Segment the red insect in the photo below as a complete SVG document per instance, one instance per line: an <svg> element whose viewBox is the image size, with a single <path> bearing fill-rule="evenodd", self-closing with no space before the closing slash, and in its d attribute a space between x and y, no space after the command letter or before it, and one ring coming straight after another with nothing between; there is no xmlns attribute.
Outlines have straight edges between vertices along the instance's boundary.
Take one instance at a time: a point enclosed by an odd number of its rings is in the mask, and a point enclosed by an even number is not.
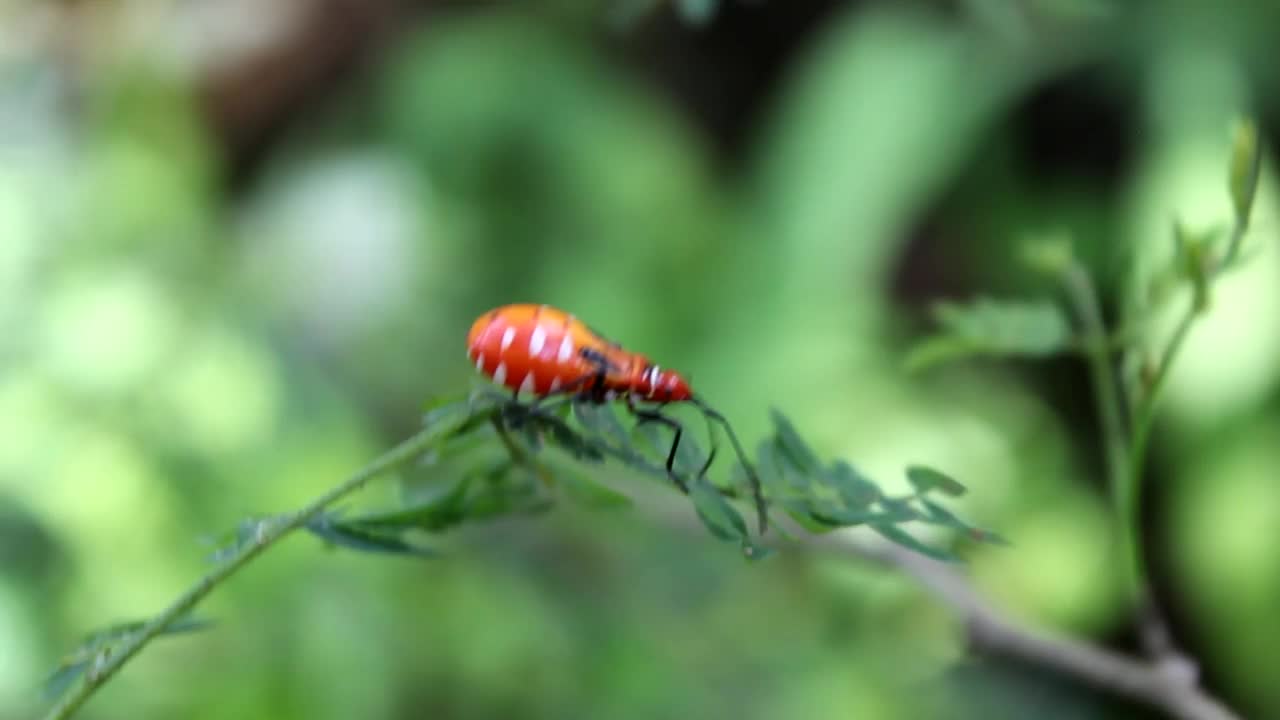
<svg viewBox="0 0 1280 720"><path fill-rule="evenodd" d="M537 400L556 395L570 396L574 401L600 403L623 398L628 409L642 422L658 422L672 429L675 435L665 464L669 475L682 491L688 492L687 484L674 471L674 459L684 429L678 421L660 411L668 403L689 403L726 430L752 484L761 532L766 528L766 511L757 477L728 421L694 394L685 378L678 372L655 365L644 355L627 351L615 342L609 341L570 314L547 305L515 304L497 308L477 318L468 335L467 354L478 370L497 383L511 389L516 397L523 393ZM657 407L639 407L638 402L657 403ZM705 472L715 454L713 450L701 472Z"/></svg>

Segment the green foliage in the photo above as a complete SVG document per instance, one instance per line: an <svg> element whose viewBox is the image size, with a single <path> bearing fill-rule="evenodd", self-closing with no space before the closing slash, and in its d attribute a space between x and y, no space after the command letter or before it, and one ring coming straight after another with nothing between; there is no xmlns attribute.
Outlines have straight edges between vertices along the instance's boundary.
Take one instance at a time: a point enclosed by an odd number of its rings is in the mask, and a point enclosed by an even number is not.
<svg viewBox="0 0 1280 720"><path fill-rule="evenodd" d="M373 553L432 557L435 553L420 540L471 523L482 523L504 516L537 514L552 507L558 490L566 500L596 509L630 506L630 498L593 478L606 457L671 487L677 478L689 488L689 499L697 516L713 538L738 546L752 560L771 553L753 537L736 503L751 496L745 471L739 464L722 485L699 473L710 457L694 434L686 429L676 454L673 479L664 466L673 437L668 427L637 419L628 430L614 405L598 405L570 400L542 406L520 404L498 394L483 392L467 400L438 403L427 410L427 423L449 423L457 430L404 476L404 503L400 508L352 516L328 511L307 524L308 531L334 546ZM965 487L942 471L911 465L906 473L917 493L905 498L887 497L876 484L844 460L824 464L785 415L773 411L774 436L760 445L756 461L767 502L781 509L805 530L822 534L837 528L867 525L888 539L937 558L956 559L948 550L927 545L897 526L915 522L956 530L969 539L1000 544L1000 536L968 526L930 498L932 492L958 497ZM240 534L251 539L253 523L246 523Z"/></svg>
<svg viewBox="0 0 1280 720"><path fill-rule="evenodd" d="M1063 311L1054 303L1045 301L999 300L984 298L969 303L941 302L934 307L933 316L940 328L939 333L920 342L909 354L906 363L909 370L917 371L949 361L976 356L1044 358L1062 352L1070 347L1072 338L1070 325Z"/></svg>
<svg viewBox="0 0 1280 720"><path fill-rule="evenodd" d="M958 497L966 493L966 488L957 481L944 473L928 467L918 466L909 466L906 471L907 478L912 485L919 493L923 494L935 489L954 497Z"/></svg>
<svg viewBox="0 0 1280 720"><path fill-rule="evenodd" d="M51 699L59 696L85 673L94 662L99 662L110 654L112 650L126 641L146 625L146 620L121 623L98 630L86 636L78 646L61 659L60 664L46 680L44 687L44 697ZM172 624L163 631L162 635L176 635L196 632L210 628L214 623L209 620L188 617Z"/></svg>
<svg viewBox="0 0 1280 720"><path fill-rule="evenodd" d="M1256 193L1260 172L1262 155L1259 145L1258 128L1253 120L1245 120L1238 123L1235 132L1229 169L1229 193L1232 201L1236 224L1242 228L1248 227Z"/></svg>

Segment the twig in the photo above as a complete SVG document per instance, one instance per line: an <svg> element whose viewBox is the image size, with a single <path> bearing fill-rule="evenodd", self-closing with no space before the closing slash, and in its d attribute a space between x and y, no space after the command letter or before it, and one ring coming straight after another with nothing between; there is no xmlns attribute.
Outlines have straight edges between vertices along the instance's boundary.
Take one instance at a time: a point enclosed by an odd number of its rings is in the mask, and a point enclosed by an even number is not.
<svg viewBox="0 0 1280 720"><path fill-rule="evenodd" d="M105 683L153 639L190 612L219 585L268 548L293 531L303 526L331 505L365 486L372 479L412 462L436 442L444 438L456 427L448 424L437 424L426 428L371 462L342 483L334 487L298 511L259 522L254 538L239 547L165 609L118 646L98 654L78 684L67 691L45 716L45 720L65 720L78 709Z"/></svg>
<svg viewBox="0 0 1280 720"><path fill-rule="evenodd" d="M941 602L952 609L965 626L975 649L1012 658L1164 711L1177 720L1241 720L1232 711L1197 685L1195 679L1159 660L1143 661L1076 639L1052 634L1015 621L979 594L962 574L952 567L889 543L864 541L852 533L842 532L814 538L813 545L866 559L910 575Z"/></svg>
<svg viewBox="0 0 1280 720"><path fill-rule="evenodd" d="M822 535L811 535L791 527L788 534L802 547L855 557L910 576L962 621L974 649L1011 658L1164 712L1177 720L1243 720L1220 701L1202 690L1196 679L1161 659L1148 660L1131 657L1082 640L1054 634L1017 621L981 595L955 566L940 562L893 543L863 538L857 530L836 531ZM668 496L642 492L634 497L638 507L648 511L675 529L703 534L706 530L684 506L676 505Z"/></svg>
<svg viewBox="0 0 1280 720"><path fill-rule="evenodd" d="M1126 495L1126 470L1130 466L1127 433L1123 419L1123 407L1120 397L1120 384L1111 355L1109 336L1095 287L1087 271L1074 260L1064 272L1062 279L1070 301L1083 327L1085 347L1096 401L1100 415L1110 489L1118 510L1124 507L1123 499ZM1127 523L1127 519L1122 517L1122 523Z"/></svg>

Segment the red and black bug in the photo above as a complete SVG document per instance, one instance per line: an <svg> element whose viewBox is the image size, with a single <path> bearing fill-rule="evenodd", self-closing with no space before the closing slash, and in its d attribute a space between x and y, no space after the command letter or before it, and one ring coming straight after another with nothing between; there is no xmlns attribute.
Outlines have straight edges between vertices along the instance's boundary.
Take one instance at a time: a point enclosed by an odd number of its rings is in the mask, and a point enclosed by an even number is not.
<svg viewBox="0 0 1280 720"><path fill-rule="evenodd" d="M655 365L643 355L628 351L597 333L570 314L547 305L515 304L497 308L478 317L468 335L467 354L478 370L497 383L511 389L517 398L522 393L536 399L562 394L580 402L604 403L620 398L641 422L659 422L675 432L666 463L667 473L682 491L689 491L685 482L674 470L674 460L684 428L679 421L660 411L667 403L687 403L698 408L710 422L716 422L725 429L751 482L761 531L765 531L767 517L759 480L728 421L693 393L687 380L678 372ZM715 455L713 450L701 472L705 472ZM641 402L657 404L649 407L639 406Z"/></svg>

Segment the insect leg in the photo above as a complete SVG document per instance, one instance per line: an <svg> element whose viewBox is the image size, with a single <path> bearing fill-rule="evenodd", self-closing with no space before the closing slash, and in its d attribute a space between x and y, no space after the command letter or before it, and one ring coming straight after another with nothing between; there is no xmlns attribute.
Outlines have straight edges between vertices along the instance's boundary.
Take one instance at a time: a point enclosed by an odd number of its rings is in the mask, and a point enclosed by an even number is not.
<svg viewBox="0 0 1280 720"><path fill-rule="evenodd" d="M683 427L680 422L656 410L650 410L637 407L630 396L628 396L626 406L635 417L641 422L656 422L666 426L673 430L674 435L665 465L668 475L675 485L683 492L688 494L689 490L687 483L675 472L674 462L679 444L683 434ZM700 472L699 477L704 473L709 463L710 459Z"/></svg>
<svg viewBox="0 0 1280 720"><path fill-rule="evenodd" d="M761 534L766 533L768 516L766 502L763 495L763 490L759 477L750 462L747 455L727 419L721 414L709 406L699 398L695 397L691 400L704 414L708 421L713 421L721 425L728 435L740 462L746 472L751 489L757 513L759 530Z"/></svg>

